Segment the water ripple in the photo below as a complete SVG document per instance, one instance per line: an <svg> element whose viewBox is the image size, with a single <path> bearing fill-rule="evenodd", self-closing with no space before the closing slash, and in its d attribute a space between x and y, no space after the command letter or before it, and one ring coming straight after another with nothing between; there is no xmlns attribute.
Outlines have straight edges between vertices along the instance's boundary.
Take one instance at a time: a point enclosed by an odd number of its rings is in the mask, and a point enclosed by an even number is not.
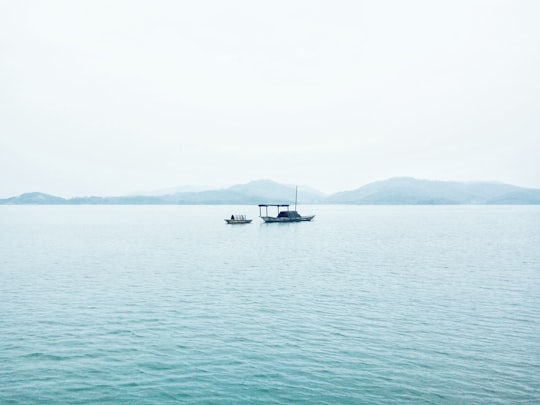
<svg viewBox="0 0 540 405"><path fill-rule="evenodd" d="M315 223L269 226L227 227L219 219L228 212L242 212L250 207L17 207L1 206L0 211L0 403L328 403L540 403L540 343L540 209L536 207L318 207Z"/></svg>

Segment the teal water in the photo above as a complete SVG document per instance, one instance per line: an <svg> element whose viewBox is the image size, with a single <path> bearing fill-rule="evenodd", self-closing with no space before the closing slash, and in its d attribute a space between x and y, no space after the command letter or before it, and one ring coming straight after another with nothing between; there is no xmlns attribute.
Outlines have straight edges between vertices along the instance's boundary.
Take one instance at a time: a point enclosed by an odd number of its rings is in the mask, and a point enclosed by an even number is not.
<svg viewBox="0 0 540 405"><path fill-rule="evenodd" d="M0 403L374 403L540 403L540 206L303 206L300 213L317 215L312 223L260 224L256 207L198 206L0 206ZM245 213L254 218L253 224L232 226L222 221L233 213Z"/></svg>

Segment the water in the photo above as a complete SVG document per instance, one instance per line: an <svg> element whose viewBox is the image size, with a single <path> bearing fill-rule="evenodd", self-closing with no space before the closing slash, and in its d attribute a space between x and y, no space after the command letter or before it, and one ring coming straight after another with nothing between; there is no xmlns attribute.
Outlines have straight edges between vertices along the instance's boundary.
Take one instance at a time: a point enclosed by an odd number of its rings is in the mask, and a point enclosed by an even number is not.
<svg viewBox="0 0 540 405"><path fill-rule="evenodd" d="M0 206L0 403L314 403L540 403L540 206L478 206L299 206L302 214L318 214L312 223L260 224L256 207L192 206ZM223 220L233 213L246 213L255 220L249 225L227 226Z"/></svg>

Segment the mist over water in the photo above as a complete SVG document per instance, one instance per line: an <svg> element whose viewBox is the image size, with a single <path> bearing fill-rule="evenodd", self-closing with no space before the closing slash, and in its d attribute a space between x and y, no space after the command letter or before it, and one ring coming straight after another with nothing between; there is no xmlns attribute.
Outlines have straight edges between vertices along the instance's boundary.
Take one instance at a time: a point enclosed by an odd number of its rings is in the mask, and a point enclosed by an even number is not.
<svg viewBox="0 0 540 405"><path fill-rule="evenodd" d="M244 402L365 403L397 402L432 403L534 403L539 401L540 343L540 206L299 206L302 215L317 214L313 222L285 224L261 224L254 206L1 206L0 215L0 403L56 402L79 403ZM231 226L222 221L233 213L245 213L255 220L250 225Z"/></svg>

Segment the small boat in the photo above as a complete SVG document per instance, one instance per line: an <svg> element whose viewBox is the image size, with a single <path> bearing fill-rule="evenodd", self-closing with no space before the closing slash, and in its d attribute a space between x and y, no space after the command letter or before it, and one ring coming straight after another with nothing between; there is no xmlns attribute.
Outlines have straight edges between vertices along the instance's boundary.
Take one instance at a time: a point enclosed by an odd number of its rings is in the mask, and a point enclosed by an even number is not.
<svg viewBox="0 0 540 405"><path fill-rule="evenodd" d="M296 210L297 202L297 195L298 187L296 187L295 206L294 210L289 210L290 204L259 204L259 217L267 223L273 223L278 222L282 223L287 222L292 222L311 221L315 215L303 216L299 214ZM268 215L268 207L277 207L278 214L276 217ZM266 215L262 215L262 210L263 206L266 209L265 212Z"/></svg>
<svg viewBox="0 0 540 405"><path fill-rule="evenodd" d="M233 214L230 219L225 219L225 221L229 224L248 224L252 222L252 220L251 219L247 219L246 215L242 214Z"/></svg>

